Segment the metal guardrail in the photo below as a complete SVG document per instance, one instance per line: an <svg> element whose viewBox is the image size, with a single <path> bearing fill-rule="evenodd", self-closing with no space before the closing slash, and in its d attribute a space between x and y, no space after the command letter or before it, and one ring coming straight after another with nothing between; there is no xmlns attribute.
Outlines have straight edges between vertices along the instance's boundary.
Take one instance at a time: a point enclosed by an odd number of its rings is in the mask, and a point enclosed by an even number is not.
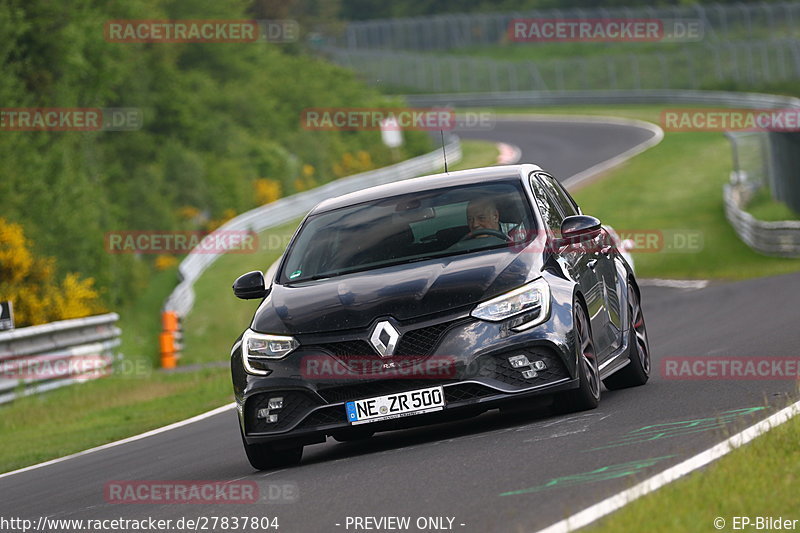
<svg viewBox="0 0 800 533"><path fill-rule="evenodd" d="M753 249L763 254L786 257L800 257L800 221L788 221L772 222L759 220L744 210L754 190L743 183L732 183L724 185L724 197L726 217L741 239Z"/></svg>
<svg viewBox="0 0 800 533"><path fill-rule="evenodd" d="M767 133L727 134L732 143L734 171L731 175L731 182L723 191L727 218L741 239L753 249L764 254L791 257L800 257L800 222L791 221L779 222L760 221L744 210L752 194L758 188L769 184L775 198L781 200L781 181L797 178L780 166L772 155L775 150ZM579 91L564 93L535 92L409 95L405 97L410 105L425 107L488 107L543 106L583 104L617 105L628 104L699 104L761 109L778 108L800 108L800 98L766 94L717 91L656 90L652 91ZM743 139L749 139L750 150L742 150L737 143Z"/></svg>
<svg viewBox="0 0 800 533"><path fill-rule="evenodd" d="M215 231L245 231L260 232L268 228L280 225L303 216L316 205L326 199L373 186L415 177L434 172L443 167L443 159L442 148L433 152L383 168L354 175L331 182L311 190L296 194L246 212L230 220ZM193 285L205 269L209 267L224 251L214 253L191 253L179 264L179 276L180 282L165 302L163 310L176 312L181 317L186 316L193 306L195 297ZM448 164L461 160L461 146L458 137L452 137L445 147ZM204 239L214 239L214 231Z"/></svg>
<svg viewBox="0 0 800 533"><path fill-rule="evenodd" d="M0 332L0 405L16 398L50 390L63 386L104 376L109 374L114 360L113 352L120 342L120 329L115 325L119 318L117 313L59 321L41 325Z"/></svg>

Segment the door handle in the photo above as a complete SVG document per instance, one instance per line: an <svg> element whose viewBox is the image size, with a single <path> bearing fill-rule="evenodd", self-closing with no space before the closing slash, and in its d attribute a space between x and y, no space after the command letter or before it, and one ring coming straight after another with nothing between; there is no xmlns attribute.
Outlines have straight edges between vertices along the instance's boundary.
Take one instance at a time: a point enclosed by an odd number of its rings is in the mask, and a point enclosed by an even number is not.
<svg viewBox="0 0 800 533"><path fill-rule="evenodd" d="M596 268L597 264L598 261L595 259L591 259L587 264L589 268L593 270Z"/></svg>

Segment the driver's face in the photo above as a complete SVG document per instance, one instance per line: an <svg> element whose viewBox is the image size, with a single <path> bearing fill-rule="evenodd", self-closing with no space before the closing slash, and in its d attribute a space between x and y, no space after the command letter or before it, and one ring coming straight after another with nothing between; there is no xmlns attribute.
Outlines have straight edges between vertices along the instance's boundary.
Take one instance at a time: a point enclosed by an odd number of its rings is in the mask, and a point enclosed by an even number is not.
<svg viewBox="0 0 800 533"><path fill-rule="evenodd" d="M499 222L499 213L492 203L484 202L478 203L470 203L467 208L467 220L470 232L474 232L480 229L486 229L500 231Z"/></svg>

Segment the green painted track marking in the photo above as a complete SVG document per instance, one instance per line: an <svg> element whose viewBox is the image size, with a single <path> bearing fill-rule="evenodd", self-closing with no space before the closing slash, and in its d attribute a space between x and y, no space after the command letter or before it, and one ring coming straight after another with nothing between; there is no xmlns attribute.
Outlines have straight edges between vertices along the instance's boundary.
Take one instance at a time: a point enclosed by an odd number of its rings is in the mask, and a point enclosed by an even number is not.
<svg viewBox="0 0 800 533"><path fill-rule="evenodd" d="M675 454L661 457L637 460L615 465L605 466L588 472L555 478L542 485L501 493L500 496L521 495L519 494L534 493L553 488L560 488L569 487L581 484L603 481L620 478L633 475L645 469L653 466L661 461L675 457Z"/></svg>
<svg viewBox="0 0 800 533"><path fill-rule="evenodd" d="M719 429L730 423L747 415L766 409L766 407L761 406L733 410L724 412L719 416L644 426L644 427L631 431L610 444L586 450L587 451L594 451L651 441L670 438Z"/></svg>

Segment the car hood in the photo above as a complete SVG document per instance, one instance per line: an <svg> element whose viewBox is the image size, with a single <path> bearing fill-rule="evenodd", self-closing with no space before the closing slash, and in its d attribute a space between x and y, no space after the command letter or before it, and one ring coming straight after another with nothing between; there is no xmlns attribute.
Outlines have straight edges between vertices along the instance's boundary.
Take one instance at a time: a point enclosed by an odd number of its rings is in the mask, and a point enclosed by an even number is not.
<svg viewBox="0 0 800 533"><path fill-rule="evenodd" d="M392 317L400 322L473 305L517 287L536 277L541 269L541 256L526 249L500 249L404 264L332 278L289 285L274 284L270 293L257 310L251 326L256 331L278 334L296 334L315 333L366 327L379 317Z"/></svg>

